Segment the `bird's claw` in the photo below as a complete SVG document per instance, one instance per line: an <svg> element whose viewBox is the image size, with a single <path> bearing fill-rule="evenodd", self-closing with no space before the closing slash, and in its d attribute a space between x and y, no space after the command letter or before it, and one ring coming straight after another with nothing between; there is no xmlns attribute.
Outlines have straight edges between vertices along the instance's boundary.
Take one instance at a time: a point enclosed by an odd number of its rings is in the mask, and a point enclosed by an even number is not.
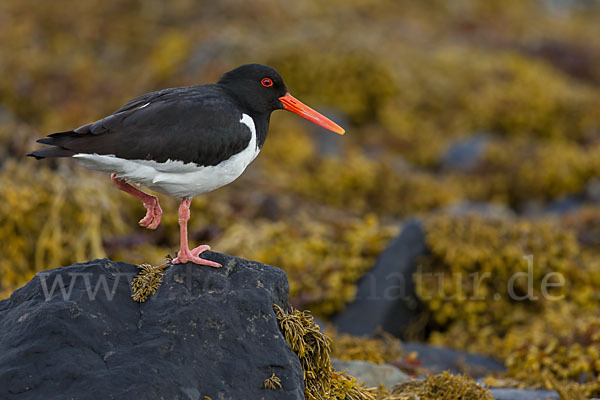
<svg viewBox="0 0 600 400"><path fill-rule="evenodd" d="M209 245L201 245L191 250L191 254L196 257L203 252L211 249Z"/></svg>
<svg viewBox="0 0 600 400"><path fill-rule="evenodd" d="M197 247L192 250L187 249L183 250L184 249L180 250L176 258L172 260L172 264L181 264L185 263L192 262L199 265L204 265L209 266L215 268L221 268L222 265L213 261L207 260L199 257L199 253L200 254L205 251L210 250L210 246L206 245L202 245Z"/></svg>
<svg viewBox="0 0 600 400"><path fill-rule="evenodd" d="M156 197L154 197L151 201L142 203L147 210L145 217L139 221L139 225L154 230L159 226L161 219L162 214L162 210Z"/></svg>

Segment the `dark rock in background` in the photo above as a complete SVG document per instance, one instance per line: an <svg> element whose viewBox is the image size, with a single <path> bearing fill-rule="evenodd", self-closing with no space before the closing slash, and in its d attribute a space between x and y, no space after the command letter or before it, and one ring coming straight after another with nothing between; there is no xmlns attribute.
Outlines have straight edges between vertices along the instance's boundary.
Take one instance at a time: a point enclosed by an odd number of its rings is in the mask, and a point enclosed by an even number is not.
<svg viewBox="0 0 600 400"><path fill-rule="evenodd" d="M575 211L585 204L583 200L580 196L571 195L558 198L548 203L545 203L537 201L532 201L525 203L520 211L524 216L530 218L536 218L551 215L560 215Z"/></svg>
<svg viewBox="0 0 600 400"><path fill-rule="evenodd" d="M434 373L439 373L448 370L453 374L457 373L466 374L474 378L481 378L487 376L492 373L505 372L506 368L502 363L491 357L447 348L433 346L423 343L410 342L402 344L402 348L405 353L418 352L417 360L423 363L418 367L427 369Z"/></svg>
<svg viewBox="0 0 600 400"><path fill-rule="evenodd" d="M0 304L0 399L17 399L184 399L203 400L205 395L215 399L304 399L303 374L300 363L280 332L272 304L287 307L288 285L286 274L279 268L207 251L206 256L222 264L224 268L218 269L190 264L172 266L165 270L162 287L144 304L135 303L131 298L130 280L138 273L137 266L103 259L39 273L26 285ZM263 382L273 374L281 379L282 389L263 389Z"/></svg>
<svg viewBox="0 0 600 400"><path fill-rule="evenodd" d="M490 141L489 135L484 134L480 134L460 140L459 140L452 144L448 149L441 162L441 170L451 171L468 172L475 168L484 154Z"/></svg>
<svg viewBox="0 0 600 400"><path fill-rule="evenodd" d="M352 303L348 304L345 310L333 317L331 322L336 326L339 332L357 335L368 335L373 333L379 328L396 336L402 337L406 328L410 326L417 314L418 303L414 291L412 276L417 267L416 262L417 257L426 253L425 233L420 222L416 220L406 222L402 231L381 254L377 260L375 267L358 281L356 298Z"/></svg>
<svg viewBox="0 0 600 400"><path fill-rule="evenodd" d="M343 136L335 134L324 134L318 126L305 121L301 121L306 127L309 130L311 138L316 145L316 149L319 155L324 156L340 156L342 153L344 140ZM315 108L320 110L320 112L327 116L341 126L348 126L349 122L345 114L338 110L330 107L317 105Z"/></svg>
<svg viewBox="0 0 600 400"><path fill-rule="evenodd" d="M516 213L506 205L498 203L470 202L462 202L458 203L452 204L444 208L444 212L450 215L460 217L474 214L486 218L512 218L516 216Z"/></svg>
<svg viewBox="0 0 600 400"><path fill-rule="evenodd" d="M600 204L600 178L593 178L586 184L585 194L586 200L592 203Z"/></svg>
<svg viewBox="0 0 600 400"><path fill-rule="evenodd" d="M541 59L572 77L584 82L599 83L598 77L597 62L593 54L583 45L568 40L558 40L555 38L541 38L526 45L517 46L517 49L527 55L537 57ZM544 2L554 13L570 13L588 5L598 0L545 0Z"/></svg>
<svg viewBox="0 0 600 400"><path fill-rule="evenodd" d="M524 389L502 388L491 388L490 390L492 395L495 400L559 400L560 397L557 392L550 390L528 390Z"/></svg>

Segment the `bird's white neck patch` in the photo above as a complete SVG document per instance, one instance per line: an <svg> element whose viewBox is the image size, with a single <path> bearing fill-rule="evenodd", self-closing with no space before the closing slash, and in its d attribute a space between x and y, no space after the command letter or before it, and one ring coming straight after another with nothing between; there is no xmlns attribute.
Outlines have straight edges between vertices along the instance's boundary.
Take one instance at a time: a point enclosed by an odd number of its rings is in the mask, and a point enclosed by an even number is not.
<svg viewBox="0 0 600 400"><path fill-rule="evenodd" d="M258 147L256 129L254 121L250 116L246 114L242 114L242 119L241 117L240 123L241 123L245 125L250 129L251 133L251 137L250 144L248 147L249 149L253 149ZM259 153L256 153L252 159L253 160L256 156ZM255 144L252 147L251 144Z"/></svg>

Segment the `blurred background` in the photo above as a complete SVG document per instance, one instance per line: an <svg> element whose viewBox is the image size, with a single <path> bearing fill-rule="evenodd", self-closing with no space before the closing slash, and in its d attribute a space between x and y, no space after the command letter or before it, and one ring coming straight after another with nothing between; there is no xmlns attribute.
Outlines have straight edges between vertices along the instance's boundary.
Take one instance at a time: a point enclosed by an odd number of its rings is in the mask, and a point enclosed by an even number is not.
<svg viewBox="0 0 600 400"><path fill-rule="evenodd" d="M579 293L558 304L517 305L504 301L470 307L457 301L425 303L424 319L416 334L419 339L495 355L511 368L512 376L535 386L547 376L585 386L586 393L597 393L600 364L600 322L598 318L600 265L600 2L591 0L436 0L404 1L386 0L280 1L111 0L65 1L3 0L0 5L0 299L7 296L39 271L99 257L134 263L160 263L178 250L177 200L159 196L165 213L157 232L145 231L136 224L145 212L140 202L113 187L107 175L86 171L68 159L38 162L23 155L37 147L33 140L49 133L71 129L103 117L137 95L162 88L212 82L237 65L253 62L271 65L281 73L293 95L343 125L348 133L340 138L284 111L273 113L269 137L260 156L239 180L224 188L193 200L190 227L192 243L209 243L217 251L278 266L289 274L292 304L327 319L354 298L356 281L365 274L407 217L419 216L425 222L432 254L422 263L434 271L493 271L497 284L521 266L510 262L536 250L545 255L550 268L568 276L566 291Z"/></svg>

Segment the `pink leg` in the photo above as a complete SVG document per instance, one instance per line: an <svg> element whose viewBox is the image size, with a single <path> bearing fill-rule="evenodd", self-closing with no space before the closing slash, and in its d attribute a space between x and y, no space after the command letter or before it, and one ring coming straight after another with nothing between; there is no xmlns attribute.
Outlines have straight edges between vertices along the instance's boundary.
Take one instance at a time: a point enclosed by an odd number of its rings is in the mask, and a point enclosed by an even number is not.
<svg viewBox="0 0 600 400"><path fill-rule="evenodd" d="M134 196L142 201L147 211L145 217L139 221L139 224L149 229L156 229L160 223L162 214L162 210L159 204L158 198L156 196L150 195L141 191L129 184L123 179L116 177L116 174L112 174L111 179L116 186L121 190Z"/></svg>
<svg viewBox="0 0 600 400"><path fill-rule="evenodd" d="M201 245L192 250L189 250L187 224L190 217L190 213L189 209L191 202L191 198L184 198L179 208L180 241L180 250L176 258L171 262L174 264L186 263L191 261L196 264L209 266L217 268L222 267L218 263L200 258L199 254L211 248L207 245Z"/></svg>

